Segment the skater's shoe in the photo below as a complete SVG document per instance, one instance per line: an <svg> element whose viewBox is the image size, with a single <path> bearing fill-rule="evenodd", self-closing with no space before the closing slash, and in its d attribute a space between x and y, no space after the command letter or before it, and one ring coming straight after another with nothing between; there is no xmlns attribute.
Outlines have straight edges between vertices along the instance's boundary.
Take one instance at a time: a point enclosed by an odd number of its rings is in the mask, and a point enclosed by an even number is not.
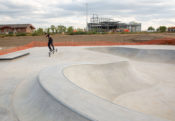
<svg viewBox="0 0 175 121"><path fill-rule="evenodd" d="M51 51L54 55L54 50L50 50L50 53Z"/></svg>
<svg viewBox="0 0 175 121"><path fill-rule="evenodd" d="M49 53L49 57L51 57L51 50Z"/></svg>

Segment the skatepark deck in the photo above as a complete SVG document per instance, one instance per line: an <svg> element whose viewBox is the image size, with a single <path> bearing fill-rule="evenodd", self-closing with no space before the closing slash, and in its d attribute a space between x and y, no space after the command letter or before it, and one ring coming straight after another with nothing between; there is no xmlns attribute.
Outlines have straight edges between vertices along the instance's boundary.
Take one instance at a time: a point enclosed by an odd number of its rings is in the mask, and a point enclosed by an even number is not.
<svg viewBox="0 0 175 121"><path fill-rule="evenodd" d="M58 49L59 53L55 53L52 57L48 58L48 48L44 47L40 47L29 49L28 50L31 55L21 59L17 59L14 61L1 61L0 64L0 113L0 120L3 121L98 121L169 121L167 120L175 121L175 85L175 77L174 54L175 46L110 46L108 47L59 47Z"/></svg>

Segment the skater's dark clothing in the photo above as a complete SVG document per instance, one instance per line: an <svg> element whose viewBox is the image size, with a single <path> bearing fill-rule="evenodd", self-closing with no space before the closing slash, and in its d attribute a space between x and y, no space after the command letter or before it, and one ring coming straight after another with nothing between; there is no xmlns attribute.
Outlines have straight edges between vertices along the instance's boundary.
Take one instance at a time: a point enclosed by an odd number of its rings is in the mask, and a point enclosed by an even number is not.
<svg viewBox="0 0 175 121"><path fill-rule="evenodd" d="M48 40L48 46L51 52L52 51L54 50L53 40L49 35Z"/></svg>

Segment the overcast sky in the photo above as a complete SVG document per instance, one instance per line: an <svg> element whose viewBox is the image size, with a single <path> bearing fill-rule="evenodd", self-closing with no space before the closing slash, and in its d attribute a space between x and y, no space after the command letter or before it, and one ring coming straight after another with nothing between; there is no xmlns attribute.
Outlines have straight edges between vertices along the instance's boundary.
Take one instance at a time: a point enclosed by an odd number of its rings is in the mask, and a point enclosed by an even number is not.
<svg viewBox="0 0 175 121"><path fill-rule="evenodd" d="M101 17L109 17L114 19L118 21L129 23L131 21L139 22L142 23L142 30L146 29L150 26L157 27L161 25L171 26L175 26L175 0L0 0L0 24L26 23L30 23L37 27L42 27L46 28L53 24L54 25L61 25L78 27L83 28L85 27L86 19L86 10L85 3L88 2L88 9L89 19L93 13L97 14Z"/></svg>

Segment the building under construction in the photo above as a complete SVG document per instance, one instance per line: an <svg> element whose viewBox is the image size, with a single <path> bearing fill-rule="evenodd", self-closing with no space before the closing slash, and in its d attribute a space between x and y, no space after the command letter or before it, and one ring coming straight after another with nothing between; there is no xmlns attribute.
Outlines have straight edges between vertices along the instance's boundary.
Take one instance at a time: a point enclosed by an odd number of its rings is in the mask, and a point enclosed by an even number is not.
<svg viewBox="0 0 175 121"><path fill-rule="evenodd" d="M96 16L95 13L91 19L90 18L90 23L87 24L89 32L90 31L105 32L141 32L141 23L131 22L129 24L125 23L121 23L120 21L114 21L113 19L107 18L99 18L97 14Z"/></svg>

